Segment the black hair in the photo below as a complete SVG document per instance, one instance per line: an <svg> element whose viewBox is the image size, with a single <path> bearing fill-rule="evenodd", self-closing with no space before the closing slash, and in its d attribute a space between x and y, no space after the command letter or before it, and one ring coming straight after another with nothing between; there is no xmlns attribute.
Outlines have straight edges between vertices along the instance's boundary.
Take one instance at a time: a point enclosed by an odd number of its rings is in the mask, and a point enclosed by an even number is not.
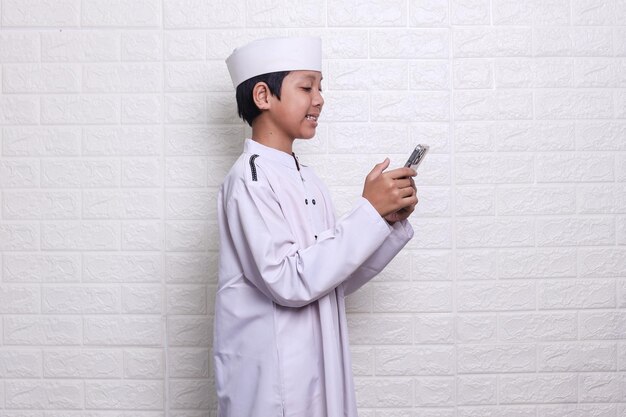
<svg viewBox="0 0 626 417"><path fill-rule="evenodd" d="M236 97L238 112L239 116L251 126L253 121L262 112L256 105L253 99L252 94L254 86L261 81L268 84L269 92L280 100L281 87L284 78L288 75L290 71L282 71L280 72L275 72L258 75L243 82L236 87Z"/></svg>

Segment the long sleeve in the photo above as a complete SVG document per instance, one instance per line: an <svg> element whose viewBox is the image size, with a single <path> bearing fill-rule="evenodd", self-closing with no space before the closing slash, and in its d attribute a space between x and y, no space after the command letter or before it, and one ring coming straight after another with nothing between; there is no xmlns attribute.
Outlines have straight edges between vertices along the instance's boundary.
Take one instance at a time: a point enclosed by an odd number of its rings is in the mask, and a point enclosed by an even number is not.
<svg viewBox="0 0 626 417"><path fill-rule="evenodd" d="M413 236L413 229L407 220L394 223L392 233L388 236L380 247L369 257L365 261L351 276L351 277L342 284L344 295L348 295L356 291L383 270L397 254L408 242Z"/></svg>
<svg viewBox="0 0 626 417"><path fill-rule="evenodd" d="M300 307L317 299L338 286L352 275L383 243L392 232L392 228L382 219L367 200L361 198L352 210L336 223L334 227L319 234L316 243L305 248L301 247L290 228L274 191L265 183L239 181L231 191L228 201L224 202L228 228L232 240L237 246L244 275L261 291L278 304L289 307Z"/></svg>

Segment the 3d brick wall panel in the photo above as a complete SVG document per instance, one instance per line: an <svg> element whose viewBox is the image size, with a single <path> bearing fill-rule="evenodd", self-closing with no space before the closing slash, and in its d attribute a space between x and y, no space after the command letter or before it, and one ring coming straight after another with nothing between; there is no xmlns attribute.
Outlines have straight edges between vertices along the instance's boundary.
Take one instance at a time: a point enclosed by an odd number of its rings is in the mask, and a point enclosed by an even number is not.
<svg viewBox="0 0 626 417"><path fill-rule="evenodd" d="M411 220L417 235L383 273L348 299L349 328L360 417L626 417L626 25L626 0L277 0L0 0L0 417L212 417L216 411L211 352L218 245L216 191L251 129L237 118L234 94L224 61L233 48L255 38L279 35L317 35L323 38L325 107L315 139L295 145L302 162L313 166L331 189L338 214L348 211L372 165L389 155L394 166L402 164L416 142L432 145L416 180L420 202Z"/></svg>

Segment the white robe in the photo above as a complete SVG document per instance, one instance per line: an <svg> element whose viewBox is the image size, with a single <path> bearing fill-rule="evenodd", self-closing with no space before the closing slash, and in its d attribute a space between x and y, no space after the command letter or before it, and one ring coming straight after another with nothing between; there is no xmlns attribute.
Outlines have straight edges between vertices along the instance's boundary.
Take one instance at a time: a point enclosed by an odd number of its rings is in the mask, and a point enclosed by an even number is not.
<svg viewBox="0 0 626 417"><path fill-rule="evenodd" d="M294 156L247 139L242 153L225 179L218 196L218 214L220 237L219 283L216 298L214 337L214 358L219 417L356 417L357 413L349 349L344 297L357 289L380 272L413 236L413 230L406 220L389 226L368 201L361 197L349 214L336 222L328 190L310 168L298 164Z"/></svg>

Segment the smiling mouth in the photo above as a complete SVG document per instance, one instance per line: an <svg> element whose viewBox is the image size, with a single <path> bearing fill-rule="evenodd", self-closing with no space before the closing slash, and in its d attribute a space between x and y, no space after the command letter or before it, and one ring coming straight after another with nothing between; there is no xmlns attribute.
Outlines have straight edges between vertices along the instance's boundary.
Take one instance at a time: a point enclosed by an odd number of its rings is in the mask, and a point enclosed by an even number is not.
<svg viewBox="0 0 626 417"><path fill-rule="evenodd" d="M316 121L318 120L318 116L313 115L309 114L305 117L307 120Z"/></svg>

